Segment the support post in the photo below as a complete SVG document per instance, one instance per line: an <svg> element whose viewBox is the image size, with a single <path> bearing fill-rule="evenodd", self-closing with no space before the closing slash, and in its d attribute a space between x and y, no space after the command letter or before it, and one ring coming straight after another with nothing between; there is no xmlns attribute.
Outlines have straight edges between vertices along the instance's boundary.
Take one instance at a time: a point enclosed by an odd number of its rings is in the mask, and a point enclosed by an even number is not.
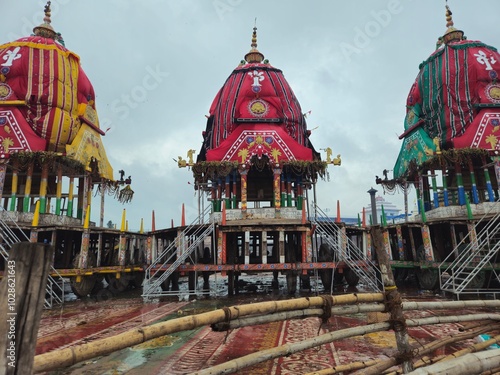
<svg viewBox="0 0 500 375"><path fill-rule="evenodd" d="M274 196L274 200L273 204L277 212L280 210L281 206L281 202L280 189L281 183L280 179L281 175L281 169L279 168L274 168L273 171L273 184Z"/></svg>
<svg viewBox="0 0 500 375"><path fill-rule="evenodd" d="M472 188L472 195L474 205L479 203L479 198L476 180L475 176L474 167L471 159L469 159L469 163L468 161Z"/></svg>
<svg viewBox="0 0 500 375"><path fill-rule="evenodd" d="M247 176L248 170L244 167L240 169L241 183L241 209L243 213L246 213L247 209Z"/></svg>
<svg viewBox="0 0 500 375"><path fill-rule="evenodd" d="M57 177L56 198L56 203L55 212L56 216L61 214L61 209L62 189L62 177L63 179L62 172L62 167L60 164L58 167L57 173Z"/></svg>
<svg viewBox="0 0 500 375"><path fill-rule="evenodd" d="M458 204L461 205L465 205L465 190L463 184L462 172L460 163L456 161L455 165L458 194Z"/></svg>
<svg viewBox="0 0 500 375"><path fill-rule="evenodd" d="M443 203L445 207L448 207L449 205L449 195L447 183L447 172L445 167L443 167L442 170L442 179L443 199Z"/></svg>
<svg viewBox="0 0 500 375"><path fill-rule="evenodd" d="M67 216L72 218L73 214L73 209L74 189L74 177L72 176L71 175L69 183L68 196Z"/></svg>
<svg viewBox="0 0 500 375"><path fill-rule="evenodd" d="M0 312L3 322L0 329L0 373L8 375L23 375L32 373L36 346L37 335L44 303L47 279L51 262L53 258L54 250L53 245L38 243L21 242L14 244L9 256L4 275L0 283Z"/></svg>
<svg viewBox="0 0 500 375"><path fill-rule="evenodd" d="M408 373L413 370L412 359L412 348L409 342L409 336L407 330L402 308L402 300L399 292L397 288L388 257L384 247L382 229L378 226L372 226L371 232L373 241L379 264L386 297L386 309L391 315L390 321L395 334L397 346L399 353L398 358L403 368L403 373ZM365 373L374 374L382 373L385 369L376 365L367 369Z"/></svg>
<svg viewBox="0 0 500 375"><path fill-rule="evenodd" d="M491 181L488 167L486 165L486 159L484 155L482 157L483 170L486 184L486 187L488 195L488 201L490 202L494 202L494 200L495 200Z"/></svg>
<svg viewBox="0 0 500 375"><path fill-rule="evenodd" d="M23 212L30 212L30 197L31 191L32 179L34 164L33 162L30 162L28 166L27 174L26 179L25 189L23 203Z"/></svg>
<svg viewBox="0 0 500 375"><path fill-rule="evenodd" d="M41 173L41 178L39 191L40 191L39 197L40 201L40 213L44 215L47 211L47 196L46 198L47 193L48 173L48 165L47 163L43 163Z"/></svg>
<svg viewBox="0 0 500 375"><path fill-rule="evenodd" d="M0 201L1 201L3 194L4 185L5 181L5 177L7 168L5 161L1 161L3 162L0 162Z"/></svg>
<svg viewBox="0 0 500 375"><path fill-rule="evenodd" d="M18 161L16 160L13 164L12 180L11 193L10 211L16 211L16 205L17 199L16 194L17 196L18 182L18 170L19 166L18 165Z"/></svg>

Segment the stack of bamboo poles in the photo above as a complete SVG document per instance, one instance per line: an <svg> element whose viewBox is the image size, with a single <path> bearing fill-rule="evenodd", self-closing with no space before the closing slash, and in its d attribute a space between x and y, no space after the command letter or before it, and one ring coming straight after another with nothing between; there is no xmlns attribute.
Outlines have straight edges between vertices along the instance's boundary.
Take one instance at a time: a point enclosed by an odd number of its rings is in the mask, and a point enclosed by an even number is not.
<svg viewBox="0 0 500 375"><path fill-rule="evenodd" d="M214 330L223 330L234 329L244 326L267 323L281 320L314 317L325 319L333 315L346 315L373 312L385 312L384 293L368 293L333 296L324 296L265 302L229 307L195 315L183 317L128 331L115 336L76 346L35 356L35 372L47 371L72 365L76 363L132 346L154 338L211 324ZM269 360L342 339L390 329L391 322L381 322L327 333L308 340L273 348L258 352L209 368L201 370L196 374L227 374ZM446 361L452 357L430 358L424 356L441 347L458 341L472 338L483 333L490 333L500 330L500 314L487 313L451 316L437 316L426 318L406 320L406 326L411 327L433 324L476 322L482 323L468 327L461 334L442 338L424 346L412 349L415 358L422 358L414 363L414 367L421 367L437 361ZM402 302L403 311L429 309L459 310L469 308L500 308L500 301L475 301L425 302ZM378 374L400 363L402 359L392 358L384 361L380 360L353 363L315 372L314 374L333 374L341 372L365 369L363 374ZM490 340L473 346L467 351L455 353L453 358L476 352L500 341L500 334ZM497 363L500 368L500 357L496 357ZM475 372L464 372L469 375Z"/></svg>

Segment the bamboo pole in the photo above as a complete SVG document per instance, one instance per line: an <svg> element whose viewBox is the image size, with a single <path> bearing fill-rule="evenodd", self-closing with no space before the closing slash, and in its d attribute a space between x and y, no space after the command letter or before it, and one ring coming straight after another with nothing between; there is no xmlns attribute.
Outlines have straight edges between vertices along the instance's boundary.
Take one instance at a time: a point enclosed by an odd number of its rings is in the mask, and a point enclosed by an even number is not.
<svg viewBox="0 0 500 375"><path fill-rule="evenodd" d="M292 354L302 350L308 349L340 339L380 331L379 329L373 330L380 325L385 325L388 329L391 325L388 323L378 323L361 327L355 327L359 331L354 331L354 327L322 335L296 343L288 344L270 349L264 350L206 369L196 372L197 375L220 374L232 373L245 367L251 366L271 359ZM445 316L441 317L433 317L407 320L407 326L412 327L423 325L435 324L452 323L460 321L469 321L491 319L500 320L500 314L470 314L466 315L449 317ZM402 361L396 358L392 358L364 370L370 374L379 374ZM352 332L361 332L354 335L351 335Z"/></svg>
<svg viewBox="0 0 500 375"><path fill-rule="evenodd" d="M391 325L388 323L376 323L371 325L349 328L325 334L295 343L291 343L265 350L257 352L226 362L209 368L200 370L192 374L201 375L212 375L232 373L247 367L272 359L283 356L287 356L303 350L309 349L317 346L329 343L336 340L362 335L369 333L378 332L388 329Z"/></svg>
<svg viewBox="0 0 500 375"><path fill-rule="evenodd" d="M380 293L367 293L365 294L353 294L334 296L300 298L282 301L270 301L229 307L209 312L168 321L141 328L131 330L115 336L97 340L93 342L46 353L36 356L34 367L35 371L47 371L72 365L82 361L136 345L148 340L176 332L193 329L202 326L227 321L245 316L259 314L268 314L293 310L325 306L325 299L331 299L333 305L375 302L383 302L384 296Z"/></svg>
<svg viewBox="0 0 500 375"><path fill-rule="evenodd" d="M390 313L392 325L396 339L397 346L399 353L398 357L403 360L403 372L407 373L413 370L412 363L412 351L409 342L409 336L406 327L405 317L403 316L402 302L400 294L396 286L390 263L388 254L385 250L383 234L380 226L374 225L371 229L371 234L381 273L382 280L386 295L386 309Z"/></svg>
<svg viewBox="0 0 500 375"><path fill-rule="evenodd" d="M474 353L485 349L492 345L496 344L500 342L500 335L496 336L483 342L477 343L467 348L460 351L454 353L444 358L443 361L447 360L451 360L458 357L471 353Z"/></svg>
<svg viewBox="0 0 500 375"><path fill-rule="evenodd" d="M431 375L443 375L447 374L460 375L469 375L480 374L485 371L497 368L500 361L500 349L496 349L475 353L470 353L460 358L456 358L443 362L438 363L427 367L419 369L410 373L412 375L422 375L426 374Z"/></svg>
<svg viewBox="0 0 500 375"><path fill-rule="evenodd" d="M254 317L247 317L235 319L228 323L216 323L211 327L216 331L230 330L247 326L263 324L291 319L305 318L316 316L318 317L324 314L324 310L320 309L307 309L303 310L292 311L285 313ZM492 300L486 301L479 300L473 301L415 302L403 302L402 307L404 311L429 309L436 310L457 309L457 310L474 307L500 307L500 300ZM346 315L373 312L384 312L386 307L382 304L364 304L362 305L349 305L331 308L331 315ZM477 324L483 326L484 322Z"/></svg>
<svg viewBox="0 0 500 375"><path fill-rule="evenodd" d="M423 355L433 351L443 346L474 337L489 330L491 327L481 327L470 332L466 332L458 334L449 335L445 338L439 339L415 349L415 355ZM355 362L344 365L338 365L332 368L324 369L306 374L304 375L324 375L337 374L341 372L358 370L379 364L388 360L379 359L375 360ZM414 364L415 367L421 367L429 363L429 361L425 362L422 359ZM392 372L387 375L395 375L401 372ZM498 323L495 328L499 326ZM389 359L390 362L393 359Z"/></svg>
<svg viewBox="0 0 500 375"><path fill-rule="evenodd" d="M451 344L460 341L473 338L480 334L487 332L492 329L498 329L500 326L497 322L494 326L485 326L471 330L470 332L465 332L457 334L450 335L441 339L436 340L422 346L422 347L415 350L415 355L422 355L427 354L440 348L443 346ZM414 363L414 368L420 368L424 366L429 364L429 361L420 360ZM439 359L433 359L430 363L434 363L445 360L445 356L439 356ZM391 365L390 367L394 366L392 360L382 360L377 366L381 366L382 362L386 362ZM387 375L393 374L397 374L395 373L390 373Z"/></svg>

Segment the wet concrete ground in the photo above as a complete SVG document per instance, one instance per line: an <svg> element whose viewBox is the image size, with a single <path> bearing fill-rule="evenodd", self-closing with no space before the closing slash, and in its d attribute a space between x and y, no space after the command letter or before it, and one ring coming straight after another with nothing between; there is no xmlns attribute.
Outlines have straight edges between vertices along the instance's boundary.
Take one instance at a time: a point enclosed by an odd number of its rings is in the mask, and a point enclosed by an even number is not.
<svg viewBox="0 0 500 375"><path fill-rule="evenodd" d="M324 324L317 317L241 328L226 332L213 332L209 326L166 336L101 357L95 358L64 369L48 372L52 375L73 374L85 375L116 374L187 374L257 351L306 339L324 333L377 321L378 317L373 314L357 314L345 317L333 316ZM271 286L272 276L251 276L242 278L240 294L227 298L224 280L218 279L218 296L172 296L146 303L141 299L141 289L129 290L119 295L112 296L106 295L106 299L91 297L67 302L64 306L45 311L40 326L37 345L37 354L116 335L131 329L178 317L217 309L223 307L275 299L285 299L292 298L285 293L285 280L281 276L279 290L273 290ZM336 342L283 358L269 361L238 372L242 374L301 374L354 361L391 357L397 351L393 332L379 332ZM460 324L445 324L410 329L411 343L415 345L424 344L436 338L459 332ZM405 286L398 287L405 300L444 300L443 295L420 290L410 277ZM425 310L405 313L407 318L454 314L458 312ZM343 286L335 286L334 294L364 292L361 285L360 289ZM467 341L447 347L443 352L451 352L472 344L474 340ZM297 292L296 297L313 294L304 292ZM313 280L312 287L314 292L316 286ZM181 290L187 286L184 280Z"/></svg>

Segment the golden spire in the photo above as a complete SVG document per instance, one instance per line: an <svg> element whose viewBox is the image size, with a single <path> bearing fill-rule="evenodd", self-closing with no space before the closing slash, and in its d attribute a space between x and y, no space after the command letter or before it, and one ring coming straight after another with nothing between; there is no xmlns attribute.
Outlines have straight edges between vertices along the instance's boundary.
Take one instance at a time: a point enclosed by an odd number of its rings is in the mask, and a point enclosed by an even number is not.
<svg viewBox="0 0 500 375"><path fill-rule="evenodd" d="M43 20L44 21L41 25L37 26L33 29L34 35L39 36L47 38L55 39L57 34L56 33L51 25L51 8L50 10L51 1L48 1L44 8L45 16Z"/></svg>
<svg viewBox="0 0 500 375"><path fill-rule="evenodd" d="M454 27L454 23L452 17L452 13L447 4L446 6L446 21L447 21L446 25L447 29L445 33L442 38L444 43L447 44L447 43L460 41L465 39L463 31L459 30L458 30Z"/></svg>
<svg viewBox="0 0 500 375"><path fill-rule="evenodd" d="M252 47L250 51L245 55L245 59L247 63L261 63L264 59L264 55L260 52L257 49L257 29L255 25L253 29L251 48Z"/></svg>

